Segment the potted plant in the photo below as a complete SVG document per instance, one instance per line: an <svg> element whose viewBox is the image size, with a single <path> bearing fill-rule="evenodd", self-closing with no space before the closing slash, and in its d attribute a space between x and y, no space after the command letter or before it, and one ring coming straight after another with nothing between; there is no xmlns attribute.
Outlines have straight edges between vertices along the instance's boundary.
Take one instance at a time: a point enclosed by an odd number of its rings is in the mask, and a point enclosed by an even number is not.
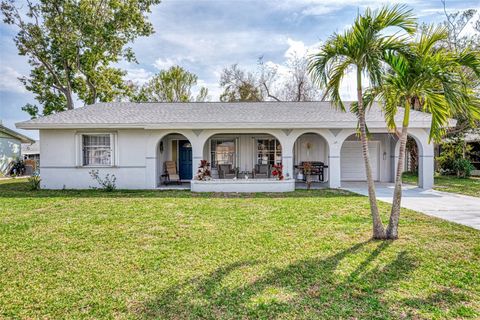
<svg viewBox="0 0 480 320"><path fill-rule="evenodd" d="M211 180L211 178L210 163L206 160L201 160L200 163L197 173L195 177L196 180L205 181Z"/></svg>
<svg viewBox="0 0 480 320"><path fill-rule="evenodd" d="M312 163L308 162L304 162L303 165L303 170L305 181L306 181L307 189L310 189L311 185L313 181L311 173L312 173L312 167L313 169Z"/></svg>
<svg viewBox="0 0 480 320"><path fill-rule="evenodd" d="M276 164L278 165L273 165L273 168L272 175L279 180L283 180L284 179L283 172L283 166L280 164Z"/></svg>

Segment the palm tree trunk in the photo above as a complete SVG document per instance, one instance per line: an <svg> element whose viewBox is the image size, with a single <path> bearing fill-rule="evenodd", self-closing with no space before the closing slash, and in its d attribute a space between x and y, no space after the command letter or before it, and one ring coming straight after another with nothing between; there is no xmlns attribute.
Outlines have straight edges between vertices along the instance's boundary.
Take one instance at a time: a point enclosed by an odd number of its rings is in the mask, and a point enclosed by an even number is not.
<svg viewBox="0 0 480 320"><path fill-rule="evenodd" d="M407 101L405 108L404 118L400 138L400 144L399 157L397 166L396 171L395 184L393 197L390 217L389 222L386 233L388 239L398 239L398 227L400 215L401 206L402 190L402 175L404 167L404 163L406 151L406 145L408 137L409 111L410 106Z"/></svg>
<svg viewBox="0 0 480 320"><path fill-rule="evenodd" d="M372 218L373 226L373 239L385 239L386 236L385 231L379 212L377 204L375 188L369 156L368 142L367 135L365 113L363 102L363 96L361 80L361 69L357 66L357 87L358 109L359 109L358 116L361 142L362 146L362 150L366 172L369 199Z"/></svg>
<svg viewBox="0 0 480 320"><path fill-rule="evenodd" d="M398 226L400 214L402 191L402 175L403 171L406 148L406 143L408 135L408 127L402 127L402 130L400 138L400 147L398 163L396 168L395 185L394 189L393 198L389 223L387 229L387 239L398 239Z"/></svg>

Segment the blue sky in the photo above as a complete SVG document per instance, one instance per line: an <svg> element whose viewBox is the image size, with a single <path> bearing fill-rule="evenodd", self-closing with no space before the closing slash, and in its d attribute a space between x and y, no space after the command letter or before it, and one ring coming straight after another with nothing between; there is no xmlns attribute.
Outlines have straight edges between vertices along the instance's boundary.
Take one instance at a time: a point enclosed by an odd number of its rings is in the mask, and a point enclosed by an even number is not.
<svg viewBox="0 0 480 320"><path fill-rule="evenodd" d="M211 100L217 100L220 92L218 85L220 71L226 66L236 63L248 68L255 68L258 57L263 56L265 60L281 66L292 52L302 53L308 50L313 50L332 33L347 28L359 10L364 10L368 6L375 8L394 1L364 0L269 0L264 1L236 0L165 0L154 8L150 18L157 33L148 38L137 39L132 46L137 56L138 64L120 63L121 67L128 71L128 78L139 83L144 82L160 69L178 64L198 75L200 84L209 87ZM17 56L17 50L12 39L16 32L16 28L0 23L0 118L7 127L14 128L14 123L30 118L20 109L24 104L35 102L31 95L24 90L17 77L28 74L29 68L25 57ZM421 1L417 0L400 1L413 8L415 13L422 22L437 22L443 20L443 7L440 0ZM480 0L447 0L447 9L451 11L475 8L480 9ZM18 131L38 139L38 133L34 131Z"/></svg>

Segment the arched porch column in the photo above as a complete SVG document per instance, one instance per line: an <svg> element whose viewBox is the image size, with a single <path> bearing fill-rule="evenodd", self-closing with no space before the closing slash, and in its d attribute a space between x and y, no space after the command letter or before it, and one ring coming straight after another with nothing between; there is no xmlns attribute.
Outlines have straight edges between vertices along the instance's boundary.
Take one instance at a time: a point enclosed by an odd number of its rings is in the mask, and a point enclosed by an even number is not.
<svg viewBox="0 0 480 320"><path fill-rule="evenodd" d="M428 132L423 129L411 128L408 132L409 136L413 137L417 143L418 151L418 187L425 189L429 189L433 188L434 182L434 147L433 142L429 142L429 136ZM397 141L395 149L395 160L394 173L395 173L398 165L400 143L401 142ZM394 180L395 178L395 174L394 175Z"/></svg>
<svg viewBox="0 0 480 320"><path fill-rule="evenodd" d="M340 153L343 141L349 136L355 132L354 129L294 129L289 136L289 149L292 153L292 157L290 171L293 175L293 147L298 138L304 134L311 133L319 135L326 141L328 148L328 184L330 188L337 188L341 187L341 174Z"/></svg>
<svg viewBox="0 0 480 320"><path fill-rule="evenodd" d="M201 160L204 160L203 152L204 146L204 140L199 138L197 138L192 141L191 140L192 148L192 179L195 179Z"/></svg>
<svg viewBox="0 0 480 320"><path fill-rule="evenodd" d="M329 188L341 188L341 151L343 143L349 136L355 133L355 130L349 129L336 130L330 129L332 134L327 137L327 141L329 145Z"/></svg>
<svg viewBox="0 0 480 320"><path fill-rule="evenodd" d="M419 153L419 187L425 189L432 189L434 185L434 148L433 143L429 143L423 147L423 151L421 155Z"/></svg>
<svg viewBox="0 0 480 320"><path fill-rule="evenodd" d="M279 140L282 147L282 156L283 174L286 180L287 179L295 179L294 172L293 154L294 142L290 137L286 136Z"/></svg>
<svg viewBox="0 0 480 320"><path fill-rule="evenodd" d="M162 171L162 167L160 167L164 164L159 164L159 152L158 147L161 140L165 137L170 134L180 134L184 136L192 145L192 150L195 142L195 135L192 130L159 130L153 129L147 131L147 136L145 150L146 150L145 163L145 187L148 189L153 189L157 188ZM195 163L192 158L192 167L198 167Z"/></svg>

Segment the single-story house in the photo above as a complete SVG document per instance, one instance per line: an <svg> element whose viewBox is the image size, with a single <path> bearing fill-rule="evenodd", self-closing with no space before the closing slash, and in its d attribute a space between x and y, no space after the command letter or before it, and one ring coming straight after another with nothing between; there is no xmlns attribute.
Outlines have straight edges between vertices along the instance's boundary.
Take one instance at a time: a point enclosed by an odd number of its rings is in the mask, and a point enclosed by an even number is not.
<svg viewBox="0 0 480 320"><path fill-rule="evenodd" d="M22 143L21 148L21 153L23 160L33 160L39 162L40 160L40 144L39 140L37 140L33 142L35 143Z"/></svg>
<svg viewBox="0 0 480 320"><path fill-rule="evenodd" d="M21 143L33 143L34 140L26 136L8 128L2 125L0 121L0 173L4 175L8 173L8 169L10 164L13 160L17 160L21 158Z"/></svg>
<svg viewBox="0 0 480 320"><path fill-rule="evenodd" d="M337 188L345 181L365 181L365 171L360 142L356 134L357 121L354 115L337 110L328 102L251 102L229 103L216 102L196 103L145 103L114 102L100 103L18 123L16 127L24 129L38 129L40 133L41 167L42 187L50 189L71 188L88 188L96 185L89 173L92 169L99 170L100 175L115 174L118 188L131 189L152 189L161 188L168 177L178 175L181 181L188 182L192 191L232 191L236 192L293 191L304 173L305 161L320 166L324 174L318 178L328 187ZM367 114L367 122L370 133L369 150L374 179L380 182L392 182L399 150L398 138L387 130L381 109L375 104ZM431 188L433 184L433 145L428 140L431 117L428 113L411 111L410 134L419 146L419 187ZM201 160L207 160L211 165L213 179L204 182L194 179ZM277 180L273 173L273 166L282 164L284 180ZM400 125L403 114L400 109L397 120Z"/></svg>

